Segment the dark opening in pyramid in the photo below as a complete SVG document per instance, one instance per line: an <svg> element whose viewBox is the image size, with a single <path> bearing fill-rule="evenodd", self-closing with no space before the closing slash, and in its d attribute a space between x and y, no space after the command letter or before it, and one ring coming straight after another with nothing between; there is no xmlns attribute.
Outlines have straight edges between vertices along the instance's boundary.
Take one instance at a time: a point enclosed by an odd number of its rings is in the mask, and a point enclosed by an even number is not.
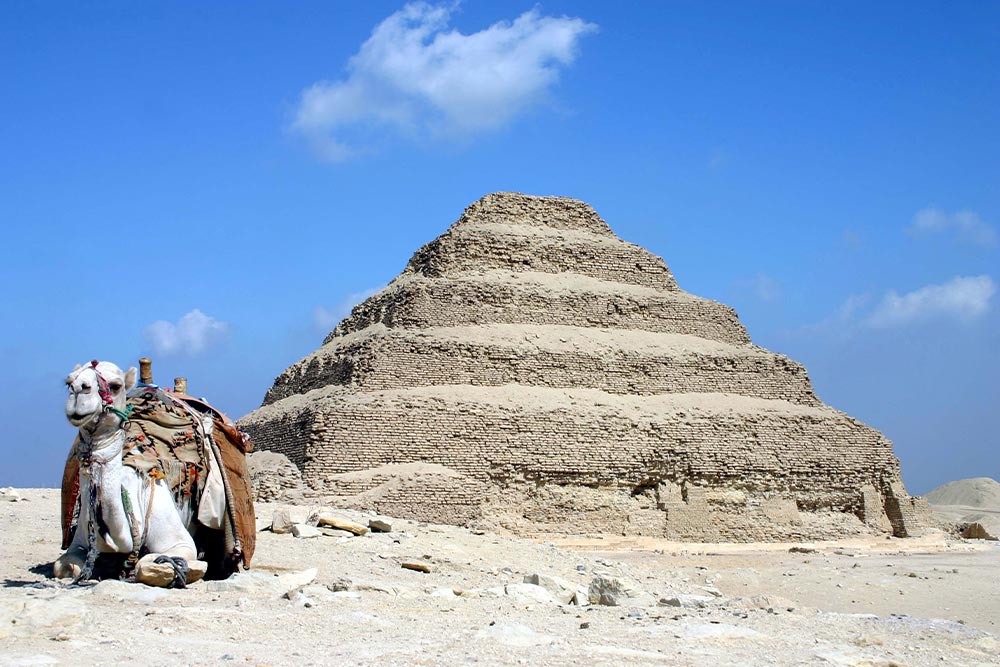
<svg viewBox="0 0 1000 667"><path fill-rule="evenodd" d="M240 420L259 448L281 452L300 468L309 486L352 506L427 521L504 527L522 534L599 532L696 540L822 539L875 530L910 536L927 524L927 504L906 494L891 443L878 432L820 402L803 366L753 344L731 307L681 291L662 258L618 238L590 206L574 199L494 192L470 206L445 233L416 252L402 274L345 318L317 350L279 375L260 408Z"/></svg>

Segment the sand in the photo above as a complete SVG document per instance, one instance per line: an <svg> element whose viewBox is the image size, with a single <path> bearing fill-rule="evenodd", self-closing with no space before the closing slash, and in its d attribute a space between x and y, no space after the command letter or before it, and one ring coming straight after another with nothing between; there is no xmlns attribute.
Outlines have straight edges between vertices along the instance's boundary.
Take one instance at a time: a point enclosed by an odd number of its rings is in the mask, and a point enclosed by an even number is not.
<svg viewBox="0 0 1000 667"><path fill-rule="evenodd" d="M190 589L167 591L113 581L69 589L47 578L48 565L58 554L58 491L20 490L23 501L0 503L0 578L0 665L359 665L622 665L954 665L999 665L1000 645L996 637L1000 606L1000 544L958 540L941 533L915 539L871 539L815 544L687 544L593 536L550 543L388 518L393 531L356 537L326 536L306 539L260 531L253 570L230 582L194 584ZM546 575L583 589L601 575L632 582L646 599L618 606L561 605L541 588L522 583L531 574ZM400 567L407 559L430 565L430 574ZM257 509L264 525L278 505L261 503ZM372 516L342 510L343 516L364 523ZM312 507L285 506L303 519Z"/></svg>

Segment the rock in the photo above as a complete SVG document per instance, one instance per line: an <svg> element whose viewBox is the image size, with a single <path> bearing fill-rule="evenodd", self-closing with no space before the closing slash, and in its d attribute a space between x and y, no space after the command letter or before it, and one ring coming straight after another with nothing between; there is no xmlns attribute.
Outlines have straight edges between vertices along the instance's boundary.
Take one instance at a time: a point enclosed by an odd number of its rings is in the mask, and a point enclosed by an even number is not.
<svg viewBox="0 0 1000 667"><path fill-rule="evenodd" d="M313 582L317 574L317 568L311 568L307 570L276 575L254 571L237 573L225 580L206 582L206 589L210 592L262 592L279 596Z"/></svg>
<svg viewBox="0 0 1000 667"><path fill-rule="evenodd" d="M291 528L292 533L295 537L304 539L320 537L324 534L321 529L305 524L294 524Z"/></svg>
<svg viewBox="0 0 1000 667"><path fill-rule="evenodd" d="M381 533L392 532L392 527L390 523L381 519L370 519L368 526L372 532L377 532Z"/></svg>
<svg viewBox="0 0 1000 667"><path fill-rule="evenodd" d="M335 592L349 590L352 586L353 583L352 580L345 578L339 578L328 584L327 583L327 588L331 591Z"/></svg>
<svg viewBox="0 0 1000 667"><path fill-rule="evenodd" d="M707 606L715 600L714 596L690 594L679 594L660 599L659 604L665 606L692 608L703 608Z"/></svg>
<svg viewBox="0 0 1000 667"><path fill-rule="evenodd" d="M362 582L351 587L351 590L362 592L366 591L371 592L375 592L392 595L397 595L398 591L393 587L386 584Z"/></svg>
<svg viewBox="0 0 1000 667"><path fill-rule="evenodd" d="M425 573L429 573L432 571L432 567L428 562L420 561L408 560L401 562L401 568L407 569Z"/></svg>
<svg viewBox="0 0 1000 667"><path fill-rule="evenodd" d="M91 606L78 597L71 597L64 594L44 599L0 600L0 640L16 637L45 637L76 628L92 611ZM15 664L8 661L14 644L4 644L3 655L5 664Z"/></svg>
<svg viewBox="0 0 1000 667"><path fill-rule="evenodd" d="M560 604L560 600L556 599L549 591L539 585L528 583L522 583L520 584L509 584L505 586L505 594L516 602L520 603L556 605Z"/></svg>
<svg viewBox="0 0 1000 667"><path fill-rule="evenodd" d="M289 510L285 508L279 508L273 512L271 524L271 531L277 534L286 534L292 531L293 523Z"/></svg>
<svg viewBox="0 0 1000 667"><path fill-rule="evenodd" d="M588 588L588 599L590 603L611 606L651 606L656 603L652 596L642 590L637 582L623 577L616 577L608 575L599 575L592 580Z"/></svg>
<svg viewBox="0 0 1000 667"><path fill-rule="evenodd" d="M324 526L318 529L323 535L340 538L350 538L355 537L354 533L344 530Z"/></svg>
<svg viewBox="0 0 1000 667"><path fill-rule="evenodd" d="M994 541L998 540L998 535L991 534L987 528L981 522L971 522L961 531L960 536L966 539L981 539Z"/></svg>
<svg viewBox="0 0 1000 667"><path fill-rule="evenodd" d="M555 641L556 637L536 632L529 627L518 623L510 624L495 624L483 629L476 634L477 639L491 639L503 645L514 647L527 647L548 644Z"/></svg>
<svg viewBox="0 0 1000 667"><path fill-rule="evenodd" d="M547 591L562 604L573 604L577 597L577 593L581 593L583 597L587 597L587 592L585 588L567 580L556 576L536 574L531 574L524 577L524 583L540 586Z"/></svg>
<svg viewBox="0 0 1000 667"><path fill-rule="evenodd" d="M17 502L21 501L23 499L18 490L12 487L8 487L0 490L0 501Z"/></svg>
<svg viewBox="0 0 1000 667"><path fill-rule="evenodd" d="M137 561L135 572L136 581L150 586L167 587L172 583L175 577L174 567L169 563L156 563L155 559L162 554L148 554ZM199 560L192 560L188 562L187 584L193 583L202 579L207 571L207 563Z"/></svg>
<svg viewBox="0 0 1000 667"><path fill-rule="evenodd" d="M457 597L454 589L450 588L440 588L431 592L430 595L434 597L439 597L452 598Z"/></svg>
<svg viewBox="0 0 1000 667"><path fill-rule="evenodd" d="M326 526L337 529L347 531L358 536L363 535L369 532L368 528L344 517L328 513L322 513L317 516L319 526Z"/></svg>
<svg viewBox="0 0 1000 667"><path fill-rule="evenodd" d="M113 579L109 579L98 582L91 590L93 595L112 599L123 602L147 604L155 602L168 596L168 592L160 588L121 581Z"/></svg>

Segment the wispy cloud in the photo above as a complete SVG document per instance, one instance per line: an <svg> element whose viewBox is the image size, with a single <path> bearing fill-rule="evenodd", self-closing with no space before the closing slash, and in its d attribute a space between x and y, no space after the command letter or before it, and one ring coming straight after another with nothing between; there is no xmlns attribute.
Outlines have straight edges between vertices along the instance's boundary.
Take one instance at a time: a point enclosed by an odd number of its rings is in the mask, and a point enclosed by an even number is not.
<svg viewBox="0 0 1000 667"><path fill-rule="evenodd" d="M735 281L734 286L738 291L748 294L761 301L774 301L780 297L782 292L781 284L775 279L763 273L759 273L751 278L740 279Z"/></svg>
<svg viewBox="0 0 1000 667"><path fill-rule="evenodd" d="M957 276L943 283L927 285L903 294L891 289L880 296L867 293L850 295L835 313L818 323L801 327L797 332L805 334L830 334L842 337L850 337L863 330L886 330L945 320L969 323L983 316L990 310L992 299L996 291L996 285L989 275L967 277Z"/></svg>
<svg viewBox="0 0 1000 667"><path fill-rule="evenodd" d="M929 285L901 295L894 290L888 292L865 319L865 323L871 327L882 328L898 326L921 320L936 318L957 318L963 320L971 320L985 313L996 290L996 286L990 276L983 275L972 277L956 277L942 284L936 285Z"/></svg>
<svg viewBox="0 0 1000 667"><path fill-rule="evenodd" d="M917 212L907 229L912 235L954 234L959 240L984 247L995 247L998 242L998 234L994 227L981 219L977 213L968 210L949 213L939 208L929 207Z"/></svg>
<svg viewBox="0 0 1000 667"><path fill-rule="evenodd" d="M317 329L325 333L329 332L342 320L347 317L355 306L384 289L384 285L348 295L336 306L331 309L321 305L314 307L314 323Z"/></svg>
<svg viewBox="0 0 1000 667"><path fill-rule="evenodd" d="M303 91L291 127L306 138L321 158L339 162L373 149L373 137L396 134L437 138L465 139L478 133L502 127L523 112L545 100L551 87L558 81L560 70L575 61L581 37L597 27L578 18L542 16L536 7L511 21L503 21L467 36L447 26L458 4L438 5L414 1L381 22L347 65L348 76L340 81L319 81Z"/></svg>
<svg viewBox="0 0 1000 667"><path fill-rule="evenodd" d="M229 333L229 324L207 315L197 308L184 315L175 323L164 320L156 321L144 329L143 334L147 342L156 353L167 356L171 355L194 356L225 340Z"/></svg>

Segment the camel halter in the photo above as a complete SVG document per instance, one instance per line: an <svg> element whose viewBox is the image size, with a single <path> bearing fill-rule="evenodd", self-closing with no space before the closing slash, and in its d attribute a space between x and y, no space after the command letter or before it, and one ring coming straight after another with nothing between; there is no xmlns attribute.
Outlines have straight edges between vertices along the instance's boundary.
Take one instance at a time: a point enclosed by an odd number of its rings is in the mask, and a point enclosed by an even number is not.
<svg viewBox="0 0 1000 667"><path fill-rule="evenodd" d="M121 429L128 423L130 415L134 408L130 405L127 405L125 410L120 410L114 407L114 399L109 384L98 369L99 360L91 360L89 367L95 374L98 384L98 393L104 405L104 411L113 413L121 419Z"/></svg>

